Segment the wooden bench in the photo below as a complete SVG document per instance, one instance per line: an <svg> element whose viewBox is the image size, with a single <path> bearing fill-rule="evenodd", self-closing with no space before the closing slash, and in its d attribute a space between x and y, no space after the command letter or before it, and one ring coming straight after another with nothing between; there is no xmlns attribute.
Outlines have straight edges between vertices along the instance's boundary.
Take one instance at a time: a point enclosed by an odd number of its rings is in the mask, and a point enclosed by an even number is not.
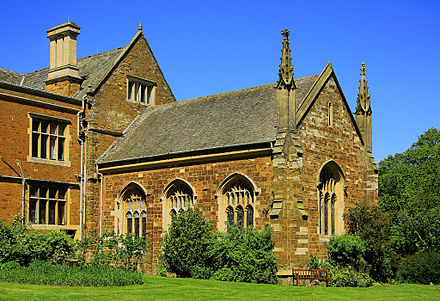
<svg viewBox="0 0 440 301"><path fill-rule="evenodd" d="M311 269L313 270L305 269L294 269L292 270L293 280L293 284L294 286L299 284L299 280L325 280L326 282L327 287L329 286L329 282L330 282L330 286L332 286L332 280L329 271L324 269ZM296 279L296 283L295 285L295 281Z"/></svg>

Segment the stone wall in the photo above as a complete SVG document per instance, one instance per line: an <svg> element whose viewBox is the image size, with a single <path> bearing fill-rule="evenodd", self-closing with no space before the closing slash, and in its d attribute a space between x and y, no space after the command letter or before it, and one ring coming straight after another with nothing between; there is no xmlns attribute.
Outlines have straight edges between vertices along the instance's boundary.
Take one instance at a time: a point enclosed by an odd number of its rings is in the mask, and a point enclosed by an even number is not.
<svg viewBox="0 0 440 301"><path fill-rule="evenodd" d="M109 231L115 230L115 207L122 190L131 182L139 183L147 192L147 217L148 221L147 231L149 231L147 238L151 245L148 255L150 257L147 261L146 272L155 273L157 262L157 256L160 252L161 238L163 233L162 216L162 204L160 199L165 188L172 181L178 178L183 179L193 186L197 196L195 207L201 209L205 217L217 228L218 216L218 200L215 196L221 182L235 172L246 176L253 181L260 191L255 200L255 222L256 228L261 229L268 223L267 212L272 200L272 185L273 172L271 158L266 156L253 158L211 163L189 165L182 167L166 167L158 169L109 175L104 178L105 189L104 198L104 210L103 229Z"/></svg>
<svg viewBox="0 0 440 301"><path fill-rule="evenodd" d="M315 101L307 115L299 126L302 146L304 151L303 160L303 173L302 177L305 209L309 213L307 230L308 236L308 246L307 255L313 253L322 258L326 256L326 246L330 237L319 235L318 204L318 198L317 185L319 181L319 170L325 162L332 160L339 165L345 178L346 189L344 194L345 212L352 208L356 202L363 201L366 196L363 187L363 180L365 172L364 157L364 147L359 137L351 117L351 113L345 104L333 77L330 77L320 94ZM330 100L332 102L333 112L333 126L328 125L328 106ZM300 264L306 263L301 260Z"/></svg>
<svg viewBox="0 0 440 301"><path fill-rule="evenodd" d="M174 97L164 77L144 36L140 35L137 40L135 40L130 49L118 64L93 97L93 105L89 111L89 129L87 139L87 156L88 173L87 204L85 209L86 223L86 235L96 236L98 232L99 214L99 184L95 168L95 162L115 140L140 113L146 109L145 105L138 104L127 100L127 75L133 76L149 80L157 84L156 93L156 106L170 102L175 101Z"/></svg>

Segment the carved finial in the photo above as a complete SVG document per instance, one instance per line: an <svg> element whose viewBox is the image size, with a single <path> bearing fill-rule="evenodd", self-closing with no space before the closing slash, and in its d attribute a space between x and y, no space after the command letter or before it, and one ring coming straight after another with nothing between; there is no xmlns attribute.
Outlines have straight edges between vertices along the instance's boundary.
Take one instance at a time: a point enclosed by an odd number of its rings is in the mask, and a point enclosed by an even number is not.
<svg viewBox="0 0 440 301"><path fill-rule="evenodd" d="M139 22L138 29L138 31L142 31L143 29L141 22Z"/></svg>
<svg viewBox="0 0 440 301"><path fill-rule="evenodd" d="M360 68L361 72L360 74L362 79L362 77L365 78L366 78L366 72L367 68L364 62L363 61Z"/></svg>
<svg viewBox="0 0 440 301"><path fill-rule="evenodd" d="M294 89L296 88L294 83L293 76L293 66L292 66L290 53L291 51L289 45L290 44L289 39L290 31L287 29L281 31L283 36L282 47L281 53L282 51L281 62L279 68L279 79L277 83L276 88L282 89L280 88Z"/></svg>
<svg viewBox="0 0 440 301"><path fill-rule="evenodd" d="M367 68L364 62L363 61L360 67L361 72L360 74L361 76L359 88L359 92L357 98L357 105L355 114L360 114L364 113L371 114L370 97L370 95L368 91L368 82L366 78L366 72Z"/></svg>

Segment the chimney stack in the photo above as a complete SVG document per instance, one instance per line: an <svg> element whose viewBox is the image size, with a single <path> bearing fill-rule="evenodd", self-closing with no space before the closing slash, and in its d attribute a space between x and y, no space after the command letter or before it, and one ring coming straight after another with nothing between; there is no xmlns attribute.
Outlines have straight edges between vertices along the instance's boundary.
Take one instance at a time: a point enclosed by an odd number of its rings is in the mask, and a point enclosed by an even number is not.
<svg viewBox="0 0 440 301"><path fill-rule="evenodd" d="M77 37L80 33L80 27L71 21L51 28L47 32L47 36L50 41L50 68L48 73L48 77L46 81L46 90L51 92L68 96L74 96L79 90L82 79L79 75L77 63Z"/></svg>

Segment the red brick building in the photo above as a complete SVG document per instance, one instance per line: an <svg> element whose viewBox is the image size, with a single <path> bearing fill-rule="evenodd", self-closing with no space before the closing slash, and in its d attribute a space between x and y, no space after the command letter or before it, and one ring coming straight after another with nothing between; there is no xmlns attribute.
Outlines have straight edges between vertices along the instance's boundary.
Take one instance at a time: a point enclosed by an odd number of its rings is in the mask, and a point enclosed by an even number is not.
<svg viewBox="0 0 440 301"><path fill-rule="evenodd" d="M6 162L0 162L0 219L7 220L23 214L25 222L37 229L59 229L66 230L78 239L88 235L99 235L99 186L95 163L96 159L102 154L135 118L139 113L152 106L176 101L144 36L140 25L136 34L127 46L77 60L76 55L77 37L80 33L80 27L71 21L47 30L47 36L50 41L50 67L45 69L25 74L0 69L1 137L3 142L0 148L0 154ZM17 165L16 160L20 162L25 180L24 185Z"/></svg>
<svg viewBox="0 0 440 301"><path fill-rule="evenodd" d="M80 146L77 140L77 115L82 111L82 102L78 99L16 85L0 82L0 100L1 114L0 131L2 140L0 151L1 160L0 165L0 219L9 220L15 216L25 216L25 221L30 223L32 228L41 230L62 229L73 235L77 232L79 225L79 204L80 186L75 175L80 169Z"/></svg>

